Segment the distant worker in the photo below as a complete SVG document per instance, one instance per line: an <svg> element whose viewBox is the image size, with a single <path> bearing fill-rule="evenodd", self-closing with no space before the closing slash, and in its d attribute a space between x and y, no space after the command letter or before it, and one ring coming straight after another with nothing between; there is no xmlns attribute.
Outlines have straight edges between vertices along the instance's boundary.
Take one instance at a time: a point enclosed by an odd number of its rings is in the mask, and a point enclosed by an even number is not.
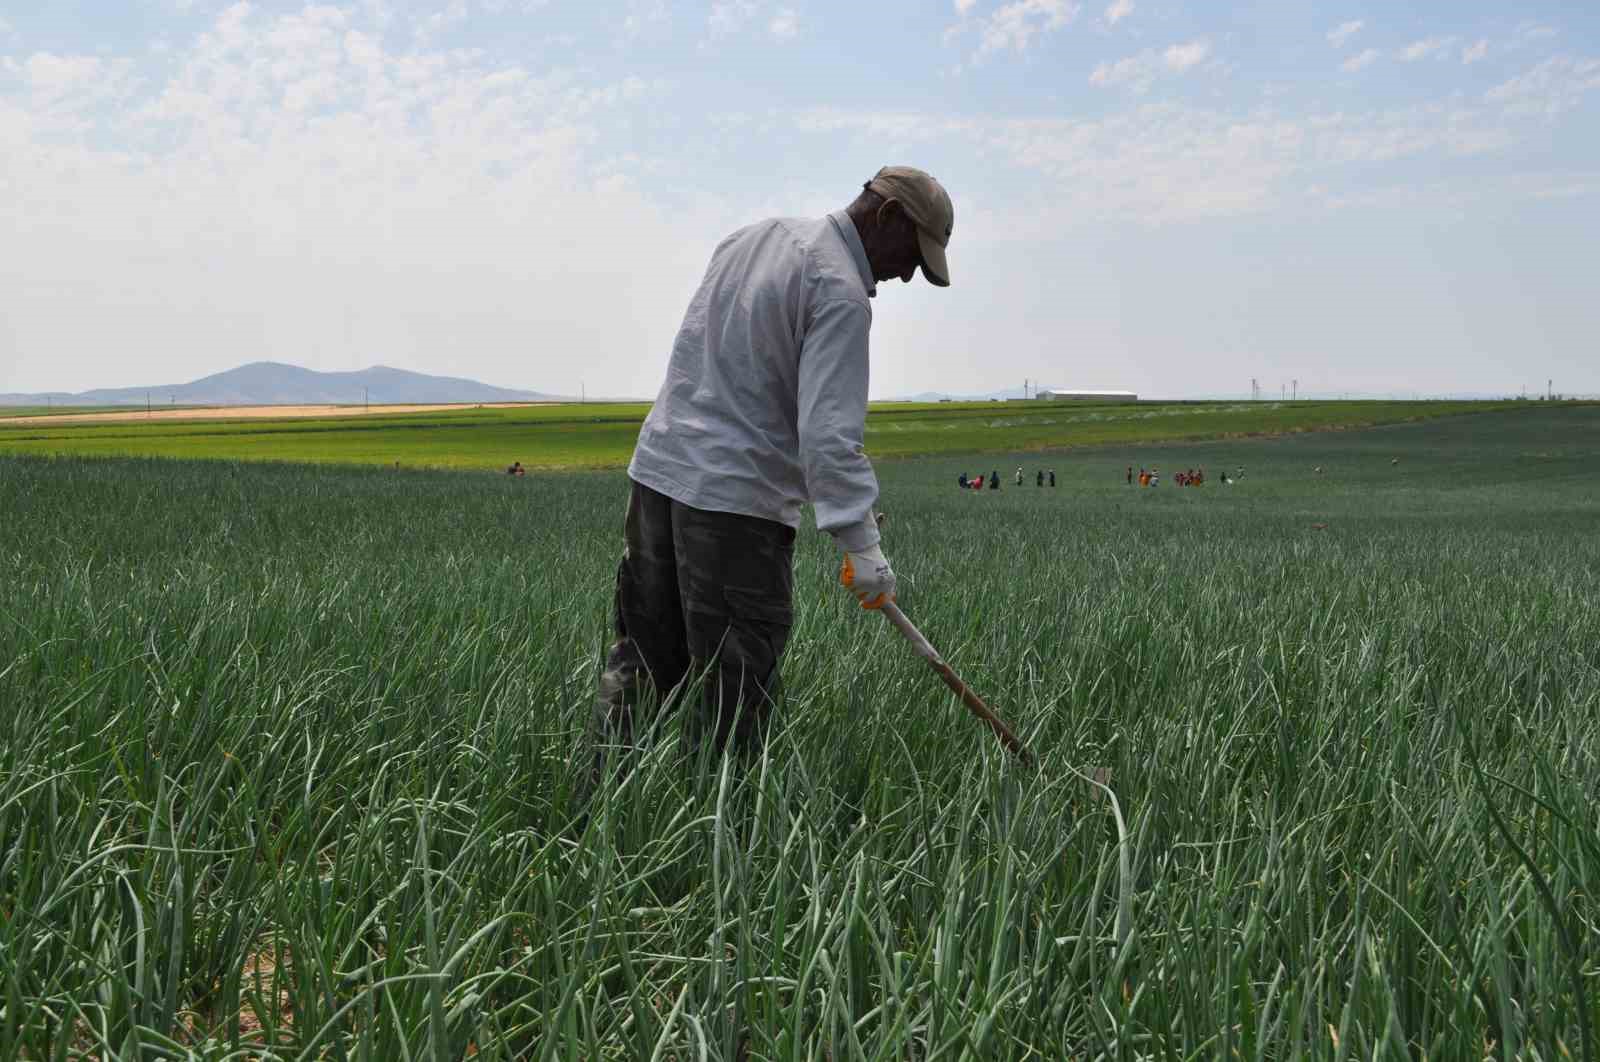
<svg viewBox="0 0 1600 1062"><path fill-rule="evenodd" d="M1056 485L1056 474L1053 468L1049 470L1049 486L1053 489Z"/></svg>
<svg viewBox="0 0 1600 1062"><path fill-rule="evenodd" d="M690 683L705 688L700 704L685 707L684 742L752 754L763 745L780 663L793 623L793 557L796 532L808 503L842 555L840 582L867 609L894 601L896 582L872 514L880 490L863 443L868 394L871 300L882 282L913 279L918 271L940 288L949 285L946 250L954 222L951 198L931 175L908 167L884 167L846 208L821 217L766 219L741 229L719 242L674 339L660 392L641 427L628 471L631 492L624 525L625 547L615 576L614 639L599 679L580 799L592 797L613 751L632 747L635 732L652 722L637 716Z"/></svg>
<svg viewBox="0 0 1600 1062"><path fill-rule="evenodd" d="M1134 475L1131 465L1127 467L1126 480L1128 485L1133 485L1134 481Z"/></svg>
<svg viewBox="0 0 1600 1062"><path fill-rule="evenodd" d="M991 471L989 483L989 490L998 490L1000 486L997 468Z"/></svg>
<svg viewBox="0 0 1600 1062"><path fill-rule="evenodd" d="M1021 466L1018 466L1015 472L1015 485L1018 487L1022 486L1023 482L1023 470Z"/></svg>
<svg viewBox="0 0 1600 1062"><path fill-rule="evenodd" d="M966 472L960 473L958 482L961 489L966 489L968 486L968 477Z"/></svg>
<svg viewBox="0 0 1600 1062"><path fill-rule="evenodd" d="M1044 471L1041 469L1036 472L1036 487L1041 488L1044 486L1044 479L1045 475Z"/></svg>

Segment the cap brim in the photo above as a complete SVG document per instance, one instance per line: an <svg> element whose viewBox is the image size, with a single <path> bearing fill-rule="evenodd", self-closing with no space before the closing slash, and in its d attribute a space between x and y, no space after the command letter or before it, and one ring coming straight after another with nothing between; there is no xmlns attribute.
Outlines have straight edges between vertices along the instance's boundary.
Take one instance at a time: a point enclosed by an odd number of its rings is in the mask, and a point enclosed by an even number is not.
<svg viewBox="0 0 1600 1062"><path fill-rule="evenodd" d="M945 248L919 227L918 236L922 257L922 271L927 280L936 286L947 287L950 283Z"/></svg>

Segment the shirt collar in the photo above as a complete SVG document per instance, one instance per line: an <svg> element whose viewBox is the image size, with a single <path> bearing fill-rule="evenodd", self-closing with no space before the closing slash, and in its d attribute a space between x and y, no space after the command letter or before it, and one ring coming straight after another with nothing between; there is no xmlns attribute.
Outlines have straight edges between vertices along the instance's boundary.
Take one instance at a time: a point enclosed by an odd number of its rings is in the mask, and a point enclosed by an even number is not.
<svg viewBox="0 0 1600 1062"><path fill-rule="evenodd" d="M865 286L868 297L874 297L876 293L876 285L868 258L855 226L845 210L837 210L828 215L843 241L852 254Z"/></svg>

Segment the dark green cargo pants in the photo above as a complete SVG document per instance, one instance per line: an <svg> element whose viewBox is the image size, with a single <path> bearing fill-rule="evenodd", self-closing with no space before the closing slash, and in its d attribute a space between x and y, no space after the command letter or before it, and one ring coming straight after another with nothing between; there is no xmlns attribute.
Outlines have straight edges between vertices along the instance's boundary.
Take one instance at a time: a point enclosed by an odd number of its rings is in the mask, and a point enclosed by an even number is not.
<svg viewBox="0 0 1600 1062"><path fill-rule="evenodd" d="M719 753L731 740L738 752L759 750L777 691L778 666L793 622L792 596L794 528L750 516L697 510L634 482L625 523L625 550L617 571L614 610L616 636L601 673L591 732L594 753L590 786L598 782L609 752L632 747L639 711L649 704L667 711L678 709L680 688L698 682L704 687L699 705L684 707L684 740L694 746L709 739Z"/></svg>

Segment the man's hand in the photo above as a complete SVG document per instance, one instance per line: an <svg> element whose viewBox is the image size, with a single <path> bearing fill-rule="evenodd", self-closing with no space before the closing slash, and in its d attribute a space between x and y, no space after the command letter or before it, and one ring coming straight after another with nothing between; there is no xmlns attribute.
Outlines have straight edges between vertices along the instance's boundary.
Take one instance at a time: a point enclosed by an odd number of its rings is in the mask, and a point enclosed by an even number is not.
<svg viewBox="0 0 1600 1062"><path fill-rule="evenodd" d="M878 609L895 599L895 576L879 545L875 544L865 550L853 552L845 552L840 575L841 584L857 596L864 609Z"/></svg>

